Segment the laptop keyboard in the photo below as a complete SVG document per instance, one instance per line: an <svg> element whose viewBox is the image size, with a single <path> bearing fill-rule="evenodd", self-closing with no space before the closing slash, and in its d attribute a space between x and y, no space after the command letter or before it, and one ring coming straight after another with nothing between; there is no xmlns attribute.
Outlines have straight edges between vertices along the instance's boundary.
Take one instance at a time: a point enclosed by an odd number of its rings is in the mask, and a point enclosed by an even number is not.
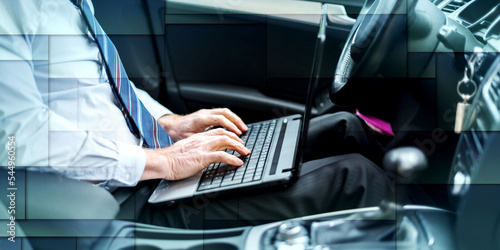
<svg viewBox="0 0 500 250"><path fill-rule="evenodd" d="M261 181L270 146L276 126L277 120L270 120L272 121L249 125L249 129L240 137L244 142L246 147L251 151L251 154L247 156L242 156L237 152L230 150L225 150L230 154L232 154L238 157L244 161L244 165L240 167L233 166L223 163L213 163L205 169L198 186L198 191L202 191L242 183L246 183L254 181Z"/></svg>

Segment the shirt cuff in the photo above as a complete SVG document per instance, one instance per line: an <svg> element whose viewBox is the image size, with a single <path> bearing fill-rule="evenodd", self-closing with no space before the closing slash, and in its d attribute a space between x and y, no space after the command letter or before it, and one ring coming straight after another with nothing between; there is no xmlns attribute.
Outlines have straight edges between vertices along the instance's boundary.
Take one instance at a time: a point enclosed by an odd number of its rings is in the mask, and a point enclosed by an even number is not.
<svg viewBox="0 0 500 250"><path fill-rule="evenodd" d="M146 162L146 158L144 150L140 147L135 145L126 144L126 143L117 142L118 156L118 163L113 176L103 185L108 186L135 186L139 181L144 171Z"/></svg>

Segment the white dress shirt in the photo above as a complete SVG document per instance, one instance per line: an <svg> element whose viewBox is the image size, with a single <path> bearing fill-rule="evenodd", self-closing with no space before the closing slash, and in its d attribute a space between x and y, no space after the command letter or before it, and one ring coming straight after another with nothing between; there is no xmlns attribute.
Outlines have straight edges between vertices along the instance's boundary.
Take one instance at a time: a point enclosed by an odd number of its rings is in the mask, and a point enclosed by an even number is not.
<svg viewBox="0 0 500 250"><path fill-rule="evenodd" d="M16 148L16 166L38 166L48 170L62 173L72 178L99 181L108 180L107 186L133 186L138 182L145 166L145 152L140 146L141 142L131 133L113 95L104 67L99 60L99 49L89 33L84 19L70 0L10 0L0 2L0 143L6 146L9 136L15 136ZM146 92L137 89L137 94L151 113L156 118L171 112L151 98ZM0 151L0 164L5 167L8 163L6 147L1 146Z"/></svg>

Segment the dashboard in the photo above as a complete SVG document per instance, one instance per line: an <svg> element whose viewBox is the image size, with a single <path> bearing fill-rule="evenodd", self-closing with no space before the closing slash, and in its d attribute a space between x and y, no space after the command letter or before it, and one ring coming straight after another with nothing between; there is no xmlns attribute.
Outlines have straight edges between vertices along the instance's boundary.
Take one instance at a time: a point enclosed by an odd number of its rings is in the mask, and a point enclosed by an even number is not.
<svg viewBox="0 0 500 250"><path fill-rule="evenodd" d="M471 31L475 38L480 42L485 45L484 47L485 51L494 52L500 50L500 1L496 0L436 0L432 2L437 5L439 9L443 11L447 17L456 21Z"/></svg>

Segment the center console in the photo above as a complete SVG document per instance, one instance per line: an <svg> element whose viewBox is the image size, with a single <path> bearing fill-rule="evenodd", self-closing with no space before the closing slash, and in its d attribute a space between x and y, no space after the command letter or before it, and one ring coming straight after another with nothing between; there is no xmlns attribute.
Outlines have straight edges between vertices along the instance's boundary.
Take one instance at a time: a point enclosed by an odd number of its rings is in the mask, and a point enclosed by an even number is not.
<svg viewBox="0 0 500 250"><path fill-rule="evenodd" d="M397 249L456 249L451 233L447 228L451 227L454 220L454 214L445 210L429 207L408 205L397 211L393 209L392 218L386 217L377 217L382 213L387 213L378 207L349 210L301 218L289 221L253 227L249 234L245 249Z"/></svg>
<svg viewBox="0 0 500 250"><path fill-rule="evenodd" d="M251 227L246 227L218 230L186 230L158 227L121 221L114 221L108 229L109 238L102 237L93 248L98 249L206 249L270 249L375 249L456 249L455 242L451 231L455 218L453 213L441 209L423 206L408 205L397 209L373 207L333 212Z"/></svg>

